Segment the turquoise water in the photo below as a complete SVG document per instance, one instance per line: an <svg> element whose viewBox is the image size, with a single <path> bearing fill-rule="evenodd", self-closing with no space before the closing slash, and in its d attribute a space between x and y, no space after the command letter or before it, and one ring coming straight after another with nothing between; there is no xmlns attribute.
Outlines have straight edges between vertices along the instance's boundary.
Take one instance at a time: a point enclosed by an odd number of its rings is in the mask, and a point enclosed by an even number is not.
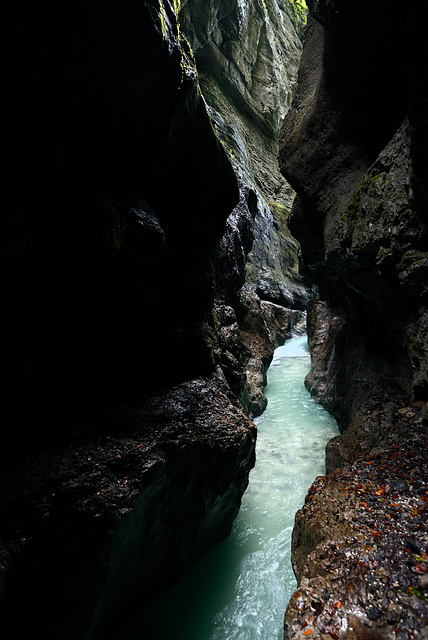
<svg viewBox="0 0 428 640"><path fill-rule="evenodd" d="M316 476L325 473L324 450L327 441L338 433L336 422L322 407L314 402L304 387L304 378L310 366L306 335L290 340L276 350L268 374L268 384L265 390L269 405L262 416L255 420L258 430L255 468L251 471L249 486L243 497L241 508L229 538L207 553L203 559L189 569L179 584L166 592L151 610L120 633L116 638L132 640L282 640L283 617L289 599L296 586L290 558L291 535L296 511L302 506L307 490Z"/></svg>

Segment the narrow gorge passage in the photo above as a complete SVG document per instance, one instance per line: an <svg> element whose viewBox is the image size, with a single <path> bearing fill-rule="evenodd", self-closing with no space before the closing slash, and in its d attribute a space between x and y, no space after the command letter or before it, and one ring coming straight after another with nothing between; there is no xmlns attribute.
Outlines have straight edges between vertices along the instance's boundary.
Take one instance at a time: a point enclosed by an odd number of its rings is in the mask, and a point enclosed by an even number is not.
<svg viewBox="0 0 428 640"><path fill-rule="evenodd" d="M243 497L241 509L229 538L206 554L202 560L189 569L180 583L163 595L148 613L115 636L116 640L134 640L146 638L185 640L280 640L283 636L283 618L286 605L296 587L290 556L291 536L295 513L302 505L309 486L317 475L324 474L325 446L328 440L338 433L336 420L312 399L304 386L304 378L310 367L310 360L306 335L289 340L276 350L268 374L266 393L269 402L265 413L255 421L258 427L257 460L255 467L251 472L249 486Z"/></svg>

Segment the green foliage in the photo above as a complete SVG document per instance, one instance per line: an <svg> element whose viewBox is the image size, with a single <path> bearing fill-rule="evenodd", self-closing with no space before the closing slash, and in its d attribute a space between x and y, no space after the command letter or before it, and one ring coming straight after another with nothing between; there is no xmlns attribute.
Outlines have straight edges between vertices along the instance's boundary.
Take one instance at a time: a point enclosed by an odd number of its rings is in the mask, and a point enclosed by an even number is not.
<svg viewBox="0 0 428 640"><path fill-rule="evenodd" d="M237 158L232 147L229 146L228 147L226 142L222 140L220 140L221 143L223 147L227 152L232 159L237 160ZM218 130L216 126L215 127L215 131L218 136Z"/></svg>
<svg viewBox="0 0 428 640"><path fill-rule="evenodd" d="M428 602L428 598L426 597L421 593L414 587L409 587L409 592L415 595L416 597L420 599Z"/></svg>
<svg viewBox="0 0 428 640"><path fill-rule="evenodd" d="M368 203L374 200L379 200L383 192L390 184L390 179L385 171L373 176L367 175L363 177L353 194L347 208L341 218L342 222L347 221L353 223L363 221L367 221L368 217L371 217L371 221L375 222L379 216L385 216L385 213L379 212L379 210L369 206Z"/></svg>
<svg viewBox="0 0 428 640"><path fill-rule="evenodd" d="M116 228L107 228L103 230L103 235L105 239L108 246L118 252L123 248L124 242L124 237L123 233L120 229Z"/></svg>
<svg viewBox="0 0 428 640"><path fill-rule="evenodd" d="M196 60L192 49L190 44L186 38L179 32L179 41L181 56L181 60L180 64L182 73L182 82L188 77L194 76L195 79L197 79L197 71ZM179 27L179 23L177 23L178 29ZM199 90L199 82L197 85Z"/></svg>
<svg viewBox="0 0 428 640"><path fill-rule="evenodd" d="M162 35L164 39L166 36L166 18L165 11L162 0L159 0L159 10L158 14L160 22Z"/></svg>
<svg viewBox="0 0 428 640"><path fill-rule="evenodd" d="M158 16L161 29L162 37L166 40L172 38L180 48L181 62L180 60L181 72L181 83L188 77L193 77L197 80L197 74L196 61L190 44L180 31L179 14L181 7L181 0L173 0L173 2L168 2L175 12L175 24L172 25L173 31L169 34L167 27L168 19L165 11L164 0L158 0L159 6ZM198 89L199 92L199 84Z"/></svg>
<svg viewBox="0 0 428 640"><path fill-rule="evenodd" d="M308 8L305 0L289 0L294 12L296 23L296 25L299 30L303 30L307 23Z"/></svg>
<svg viewBox="0 0 428 640"><path fill-rule="evenodd" d="M277 202L273 202L269 201L267 203L271 209L278 210L281 212L285 210L286 209L285 205L282 204Z"/></svg>

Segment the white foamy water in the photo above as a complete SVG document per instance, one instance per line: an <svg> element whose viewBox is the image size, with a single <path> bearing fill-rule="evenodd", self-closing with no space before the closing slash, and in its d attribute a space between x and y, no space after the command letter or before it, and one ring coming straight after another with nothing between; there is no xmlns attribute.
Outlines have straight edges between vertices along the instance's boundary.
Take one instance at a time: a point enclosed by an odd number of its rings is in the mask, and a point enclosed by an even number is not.
<svg viewBox="0 0 428 640"><path fill-rule="evenodd" d="M281 640L283 636L283 617L288 601L297 586L291 565L290 546L295 513L303 504L306 493L316 476L325 473L325 446L328 440L338 434L336 422L322 407L314 402L304 386L304 378L310 367L307 337L292 338L275 351L274 358L268 372L268 385L265 390L269 404L263 415L256 420L258 431L255 468L251 471L249 486L243 497L241 508L229 538L207 553L204 558L189 569L179 584L166 592L151 610L116 636L117 640L220 640Z"/></svg>

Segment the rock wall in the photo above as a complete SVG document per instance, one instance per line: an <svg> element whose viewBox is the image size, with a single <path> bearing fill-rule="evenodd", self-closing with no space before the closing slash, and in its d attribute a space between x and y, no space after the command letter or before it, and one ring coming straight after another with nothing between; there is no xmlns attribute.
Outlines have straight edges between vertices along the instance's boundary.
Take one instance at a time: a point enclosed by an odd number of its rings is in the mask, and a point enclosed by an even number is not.
<svg viewBox="0 0 428 640"><path fill-rule="evenodd" d="M254 462L255 428L232 395L219 371L211 379L197 378L151 398L112 410L74 425L74 438L62 448L45 448L44 453L10 461L2 467L1 627L4 633L26 635L30 618L34 637L73 639L87 637L108 638L153 602L160 592L176 580L187 565L200 556L206 547L228 535Z"/></svg>
<svg viewBox="0 0 428 640"><path fill-rule="evenodd" d="M59 6L47 1L40 12L24 4L8 3L2 38L7 50L2 63L8 82L6 112L2 127L2 196L5 206L1 272L4 306L2 411L13 421L21 414L24 426L35 412L43 412L45 429L68 405L67 415L78 415L82 407L104 407L158 386L212 370L212 357L203 337L202 325L212 306L214 284L213 265L217 244L224 231L225 221L240 197L236 179L226 154L214 134L187 51L179 41L175 14L168 4L128 2L124 5L112 0L100 11L95 4L69 3ZM32 429L25 428L25 436L30 438Z"/></svg>
<svg viewBox="0 0 428 640"><path fill-rule="evenodd" d="M185 0L180 3L180 28L190 42L197 66L201 90L207 103L215 131L230 158L240 186L240 202L228 219L220 247L217 271L216 301L217 317L228 317L233 309L235 328L231 333L230 322L222 332L219 361L232 387L250 416L258 416L264 409L267 403L263 390L274 344L283 333L275 334L277 323L270 324L272 312L263 317L266 301L287 309L288 318L295 322L300 316L294 310L305 310L309 295L307 284L299 273L299 246L288 230L287 219L295 194L279 171L277 154L279 130L292 98L302 46L304 11L298 12L292 3L249 0L233 3L216 0L208 4L195 0Z"/></svg>
<svg viewBox="0 0 428 640"><path fill-rule="evenodd" d="M196 59L202 92L207 102L216 131L230 157L241 185L241 206L245 206L249 192L252 199L250 225L251 245L242 244L248 257L246 268L246 280L261 298L288 307L304 309L308 296L298 270L298 245L289 232L286 221L295 194L279 171L277 156L279 130L293 95L303 39L290 1L265 3L260 0L245 0L233 4L218 0L207 4L192 0L181 1L180 18L181 28L190 42Z"/></svg>
<svg viewBox="0 0 428 640"><path fill-rule="evenodd" d="M26 634L31 619L33 637L82 639L93 620L94 607L106 587L96 624L98 638L120 625L122 614L114 603L116 583L124 594L139 583L138 610L147 605L208 544L226 535L236 514L254 459L255 432L217 369L209 339L214 298L216 250L230 213L239 201L239 187L227 154L213 131L188 47L180 38L175 12L169 2L108 1L101 7L93 2L4 3L1 31L5 116L0 126L2 223L0 272L3 309L1 343L1 586L0 625L4 634ZM139 578L122 573L134 551L140 557ZM188 385L167 394L167 389L186 380ZM131 537L124 519L134 523ZM106 583L110 566L115 578ZM160 398L147 404L155 392Z"/></svg>
<svg viewBox="0 0 428 640"><path fill-rule="evenodd" d="M407 392L416 398L425 396L426 347L421 339L421 327L425 324L426 186L422 173L427 161L424 146L426 131L422 114L426 90L424 63L426 53L419 37L418 12L383 11L380 3L363 3L360 9L331 9L330 3L315 3L312 18L299 81L299 91L284 127L280 152L283 172L298 191L299 197L293 208L291 226L301 243L306 269L319 284L322 298L346 313L350 335L361 336L368 359L381 361ZM380 79L374 69L373 58L388 67ZM392 47L389 35L396 28L401 45ZM352 34L345 38L346 27L353 22ZM364 35L365 49L357 45Z"/></svg>
<svg viewBox="0 0 428 640"><path fill-rule="evenodd" d="M242 408L232 396L219 371L209 380L199 378L152 399L146 405L129 408L127 418L129 434L129 419L140 431L142 417L146 426L157 431L156 443L141 457L138 467L142 470L139 491L132 508L120 520L115 538L106 586L96 610L90 638L105 638L113 636L115 630L127 625L155 600L159 593L180 577L184 569L210 546L227 536L240 507L241 498L248 483L248 475L255 462L256 428L243 414Z"/></svg>
<svg viewBox="0 0 428 640"><path fill-rule="evenodd" d="M376 2L340 3L333 0L321 0L310 3L311 14L295 99L285 120L280 148L280 164L284 174L298 194L292 209L291 228L301 243L305 270L319 287L320 300L311 305L308 322L312 349L312 367L306 382L312 393L337 417L342 434L327 446L327 470L332 474L315 482L302 509L297 515L292 550L300 588L288 607L285 622L285 637L383 638L426 637L426 557L428 542L423 524L426 519L426 468L418 454L426 449L427 390L426 385L426 341L427 179L427 48L421 30L426 17L426 3L416 1L407 7Z"/></svg>
<svg viewBox="0 0 428 640"><path fill-rule="evenodd" d="M31 619L33 637L56 638L107 638L150 603L206 546L228 534L254 462L255 430L247 416L260 414L266 402L262 389L274 346L285 339L301 314L273 303L301 308L307 295L297 270L297 243L286 233L284 210L294 195L279 173L276 156L278 128L290 100L301 45L288 3L240 3L238 13L216 3L212 14L200 5L199 15L209 17L207 43L194 49L201 75L177 17L181 4L167 0L87 2L46 2L36 7L24 1L4 2L1 32L5 113L0 129L2 152L0 198L3 208L0 271L4 328L1 338L1 474L0 625L5 634L24 634ZM294 282L273 291L273 277L265 278L266 286L245 286L248 254L266 233L272 250L258 254L258 270L265 259L277 276L284 269ZM210 78L202 62L206 51L213 51L216 73ZM183 26L187 10L198 3L182 2ZM286 82L275 70L288 68Z"/></svg>

